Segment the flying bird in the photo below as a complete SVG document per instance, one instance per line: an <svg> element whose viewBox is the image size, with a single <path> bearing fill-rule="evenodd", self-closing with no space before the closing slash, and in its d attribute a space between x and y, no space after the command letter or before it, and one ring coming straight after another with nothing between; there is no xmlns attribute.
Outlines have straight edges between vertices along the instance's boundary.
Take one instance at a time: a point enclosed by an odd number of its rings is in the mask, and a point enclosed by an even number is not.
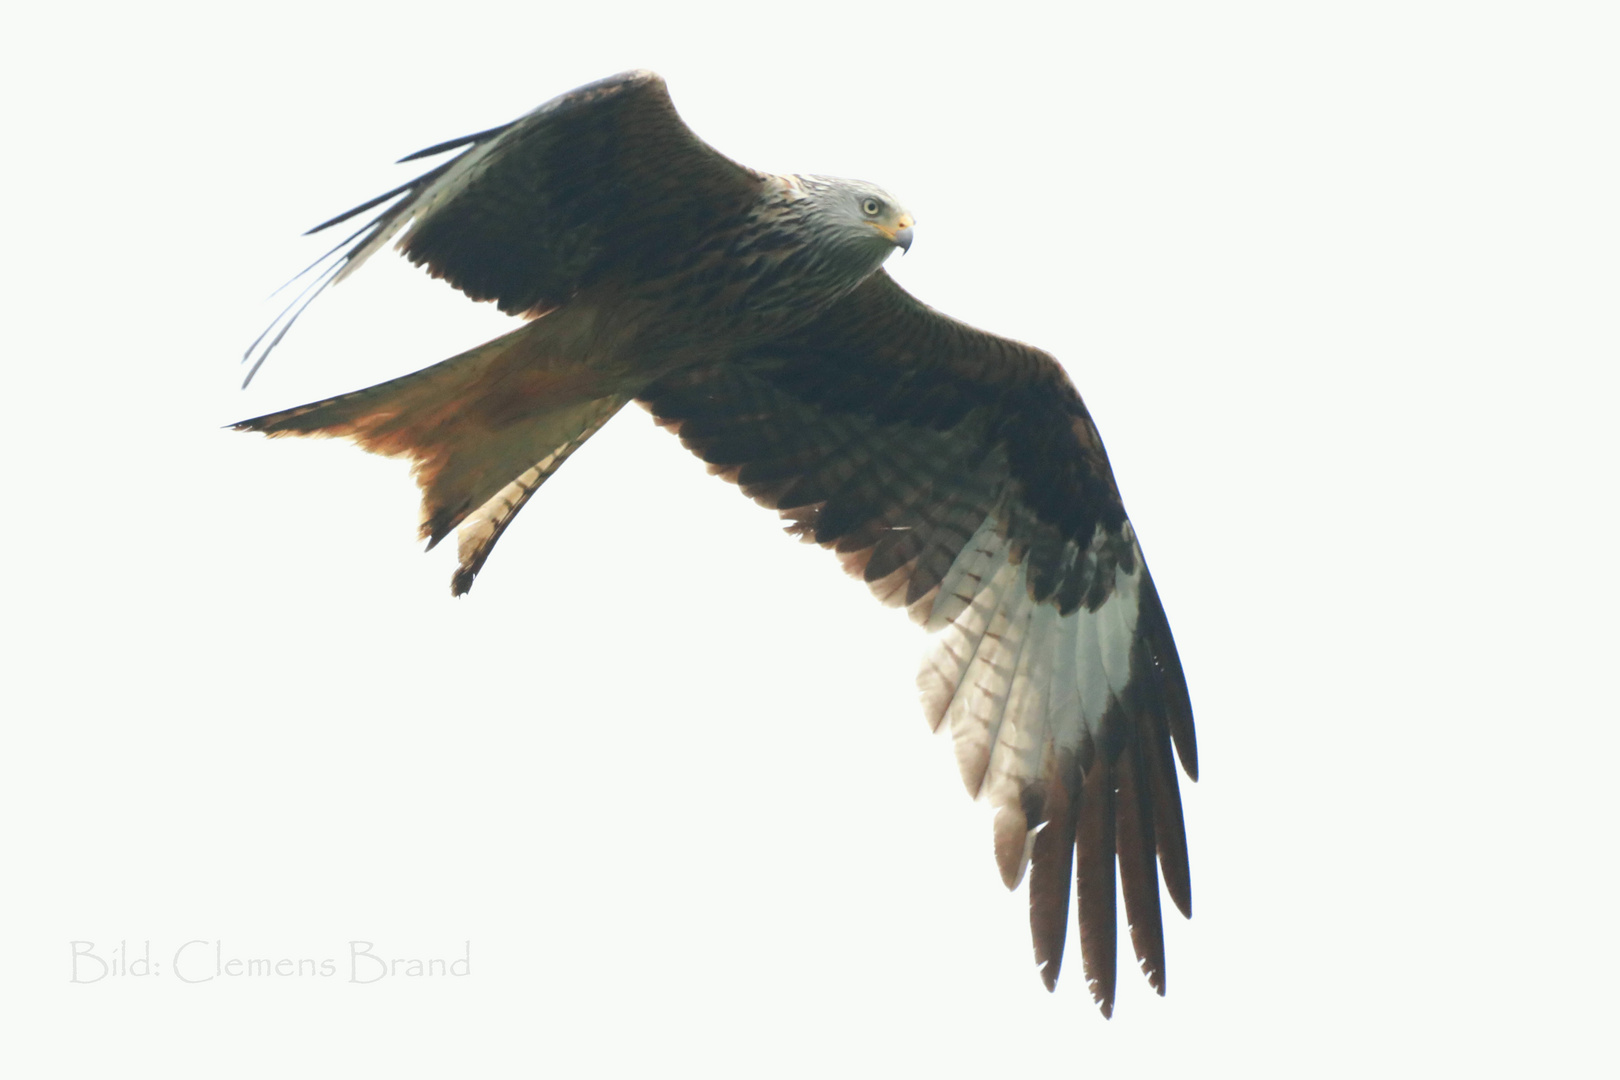
<svg viewBox="0 0 1620 1080"><path fill-rule="evenodd" d="M886 604L903 607L933 635L918 678L928 724L948 727L968 791L993 805L993 856L1009 889L1027 876L1035 958L1048 990L1057 983L1074 891L1084 975L1105 1016L1111 1014L1116 988L1116 867L1135 954L1152 987L1163 994L1165 973L1159 875L1174 905L1190 917L1191 889L1175 758L1197 779L1191 704L1169 625L1093 421L1066 373L1048 353L959 323L912 298L880 267L912 241L913 219L889 193L864 181L755 172L724 157L686 128L658 75L637 70L577 88L511 123L426 148L403 162L460 150L416 179L316 227L315 233L382 208L310 268L310 285L247 352L255 371L311 300L388 244L471 298L529 318L520 328L412 375L233 425L271 435L344 436L368 451L410 459L423 494L421 533L431 547L456 530L460 554L451 592L465 594L511 520L570 455L628 402L638 402L723 478L788 521L788 532L830 550Z"/></svg>

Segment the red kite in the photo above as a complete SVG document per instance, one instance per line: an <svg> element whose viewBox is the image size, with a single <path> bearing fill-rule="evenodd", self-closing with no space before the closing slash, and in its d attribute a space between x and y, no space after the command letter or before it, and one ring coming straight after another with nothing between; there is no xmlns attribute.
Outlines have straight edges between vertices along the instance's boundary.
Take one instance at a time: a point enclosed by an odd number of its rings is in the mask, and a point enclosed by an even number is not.
<svg viewBox="0 0 1620 1080"><path fill-rule="evenodd" d="M507 125L431 147L403 160L462 150L415 180L311 230L386 207L340 245L301 299L304 305L396 237L404 255L469 296L531 319L518 330L409 376L235 425L269 435L345 436L371 452L408 457L424 494L421 531L431 546L458 530L460 562L451 590L466 593L508 523L566 458L630 400L639 402L718 474L790 522L788 532L830 549L887 604L903 607L934 636L919 678L928 723L949 725L967 788L994 805L994 856L1009 889L1028 871L1034 952L1048 989L1058 978L1074 876L1085 974L1105 1015L1112 1011L1116 965L1115 864L1136 954L1152 986L1165 988L1158 873L1177 908L1190 915L1190 878L1174 755L1197 777L1191 705L1169 626L1093 422L1065 371L1046 353L956 322L910 297L880 267L893 249L909 247L913 221L891 195L863 181L754 172L720 155L684 126L659 76L634 71L580 88ZM303 309L297 305L248 351L260 363Z"/></svg>

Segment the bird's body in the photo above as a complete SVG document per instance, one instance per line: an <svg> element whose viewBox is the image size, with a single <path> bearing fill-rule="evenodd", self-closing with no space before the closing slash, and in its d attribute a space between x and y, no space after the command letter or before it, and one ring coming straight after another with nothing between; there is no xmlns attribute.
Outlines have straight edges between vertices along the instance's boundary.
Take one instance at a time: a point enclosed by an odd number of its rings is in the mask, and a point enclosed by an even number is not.
<svg viewBox="0 0 1620 1080"><path fill-rule="evenodd" d="M362 227L313 289L343 277L396 235L405 254L466 293L533 320L498 339L399 380L237 424L270 434L346 435L371 451L410 457L424 493L422 533L432 544L458 529L461 561L452 590L465 593L511 518L569 455L627 402L638 400L716 472L791 521L790 531L838 552L846 568L937 634L920 679L930 724L950 723L965 781L996 806L995 857L1010 888L1031 868L1031 921L1046 983L1054 985L1064 942L1071 868L1077 874L1083 954L1096 997L1110 1010L1114 984L1114 871L1116 854L1137 953L1155 986L1164 987L1156 860L1173 899L1187 913L1191 897L1171 741L1190 774L1196 772L1191 711L1169 629L1091 418L1062 368L1045 352L959 324L912 299L879 268L894 248L910 245L911 217L884 191L861 181L755 173L719 155L684 127L656 75L634 71L569 93L512 124L421 152L467 149L419 179L326 225L403 196Z"/></svg>
<svg viewBox="0 0 1620 1080"><path fill-rule="evenodd" d="M736 355L802 327L855 288L880 266L894 246L891 237L875 228L842 231L826 225L823 202L852 197L848 184L817 177L761 176L756 197L725 222L716 224L700 245L672 249L650 245L624 264L625 273L608 282L586 282L557 311L591 312L592 335L586 361L613 366L620 355L638 371L668 370L713 357L719 341Z"/></svg>

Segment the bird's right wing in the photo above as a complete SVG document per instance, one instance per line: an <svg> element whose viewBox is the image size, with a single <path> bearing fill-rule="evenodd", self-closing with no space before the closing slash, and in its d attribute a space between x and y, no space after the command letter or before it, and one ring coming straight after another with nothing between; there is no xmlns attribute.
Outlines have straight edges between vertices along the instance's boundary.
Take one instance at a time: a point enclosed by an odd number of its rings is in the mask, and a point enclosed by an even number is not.
<svg viewBox="0 0 1620 1080"><path fill-rule="evenodd" d="M1063 952L1071 890L1077 894L1082 958L1095 998L1109 1012L1115 991L1115 862L1136 953L1154 988L1164 992L1164 954L1156 861L1173 902L1190 915L1190 878L1172 743L1190 775L1197 775L1192 713L1173 638L1095 427L1063 369L1046 353L953 321L914 300L880 270L808 327L742 358L674 373L643 392L642 401L716 472L795 523L789 530L839 553L845 566L889 603L904 605L937 636L919 678L929 722L951 730L964 781L996 807L995 856L1009 888L1030 871L1030 913L1036 956L1048 987L1055 984Z"/></svg>
<svg viewBox="0 0 1620 1080"><path fill-rule="evenodd" d="M699 249L721 221L735 219L756 196L762 177L719 153L695 135L678 116L662 79L651 72L635 70L593 83L562 95L509 124L434 145L400 160L410 161L457 149L462 152L415 179L313 228L319 232L384 207L305 271L316 276L248 350L251 377L308 304L329 285L343 279L394 238L407 257L476 300L494 301L507 314L538 314L563 304L582 286L626 275L656 274L658 260Z"/></svg>

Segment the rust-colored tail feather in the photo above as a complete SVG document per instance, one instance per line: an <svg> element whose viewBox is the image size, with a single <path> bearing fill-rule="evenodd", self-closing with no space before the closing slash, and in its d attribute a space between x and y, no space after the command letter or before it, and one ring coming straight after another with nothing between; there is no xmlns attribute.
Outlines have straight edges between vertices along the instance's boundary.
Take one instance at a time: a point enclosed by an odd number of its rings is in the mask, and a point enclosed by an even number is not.
<svg viewBox="0 0 1620 1080"><path fill-rule="evenodd" d="M409 458L423 495L420 535L432 547L464 522L452 592L465 593L502 533L539 485L631 398L631 389L584 363L555 355L544 318L462 354L412 374L357 391L236 423L233 428L274 436L292 435L348 438L371 453Z"/></svg>

